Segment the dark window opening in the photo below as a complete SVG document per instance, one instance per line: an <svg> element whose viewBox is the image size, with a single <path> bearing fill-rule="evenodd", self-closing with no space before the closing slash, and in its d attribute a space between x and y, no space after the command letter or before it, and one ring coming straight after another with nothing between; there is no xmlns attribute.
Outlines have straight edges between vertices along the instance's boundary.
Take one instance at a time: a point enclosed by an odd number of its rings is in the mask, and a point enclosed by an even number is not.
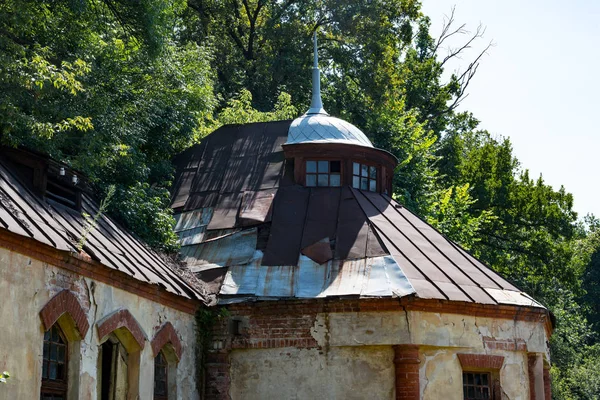
<svg viewBox="0 0 600 400"><path fill-rule="evenodd" d="M128 390L128 384L127 366L128 356L123 346L118 341L109 339L100 346L100 396L100 400L116 400L125 398Z"/></svg>
<svg viewBox="0 0 600 400"><path fill-rule="evenodd" d="M464 400L485 400L492 399L492 383L490 373L481 372L463 372L463 384Z"/></svg>
<svg viewBox="0 0 600 400"><path fill-rule="evenodd" d="M68 384L67 375L67 364L68 344L60 328L56 324L49 330L44 333L43 349L42 380L40 400L64 400L66 396Z"/></svg>
<svg viewBox="0 0 600 400"><path fill-rule="evenodd" d="M314 161L306 161L306 186L311 187L337 187L341 186L341 161L328 161L324 160Z"/></svg>
<svg viewBox="0 0 600 400"><path fill-rule="evenodd" d="M167 361L162 351L155 357L154 364L154 400L168 400L168 372L169 366Z"/></svg>
<svg viewBox="0 0 600 400"><path fill-rule="evenodd" d="M352 187L358 189L376 192L377 190L377 169L375 166L371 166L354 162L353 165L353 174Z"/></svg>
<svg viewBox="0 0 600 400"><path fill-rule="evenodd" d="M70 188L63 184L59 182L50 179L47 181L46 192L45 194L48 199L73 209L78 210L80 209L80 190Z"/></svg>

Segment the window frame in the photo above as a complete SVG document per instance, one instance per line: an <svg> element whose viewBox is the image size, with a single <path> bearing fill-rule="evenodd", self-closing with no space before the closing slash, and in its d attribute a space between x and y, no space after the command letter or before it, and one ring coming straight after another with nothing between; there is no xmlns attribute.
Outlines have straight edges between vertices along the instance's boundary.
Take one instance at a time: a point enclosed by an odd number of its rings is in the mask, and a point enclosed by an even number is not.
<svg viewBox="0 0 600 400"><path fill-rule="evenodd" d="M161 350L155 358L154 356L154 377L153 381L154 385L153 394L153 400L169 400L169 375L170 377L169 370L171 367L167 355ZM163 364L159 364L160 367L164 368L165 375L165 379L164 381L165 385L166 393L165 395L156 395L156 386L157 378L156 374L157 360L160 357L162 357Z"/></svg>
<svg viewBox="0 0 600 400"><path fill-rule="evenodd" d="M56 396L62 396L63 399L67 399L69 384L69 359L70 343L57 321L51 327L51 328L44 332L42 354L42 373L40 391L40 399L43 399L45 395ZM58 380L52 380L49 378L44 378L43 373L44 363L48 362L50 364L51 345L56 342L46 341L46 334L52 335L52 329L56 329L60 338L64 343L64 360L62 363L64 367L63 375L64 379ZM48 357L46 360L44 350L46 342L48 342Z"/></svg>
<svg viewBox="0 0 600 400"><path fill-rule="evenodd" d="M321 187L321 188L328 187L342 187L344 184L344 163L342 159L336 158L329 158L312 157L303 159L304 177L304 187L316 188ZM325 161L327 162L327 173L328 185L319 185L319 180L318 182L319 175L323 175L325 173L319 172L319 163ZM339 175L339 185L335 186L331 186L331 174L335 175ZM331 162L338 162L340 166L340 172L331 172ZM308 172L308 162L316 162L316 172ZM310 175L315 176L315 186L308 186L308 176Z"/></svg>
<svg viewBox="0 0 600 400"><path fill-rule="evenodd" d="M379 181L380 175L381 177L380 165L373 163L367 163L360 161L351 160L351 168L352 166L350 184L352 188L360 190L365 190L371 192L378 193L380 185ZM366 178L368 189L361 189L361 182L362 178ZM368 171L366 177L362 175L362 167L364 166L368 167ZM355 163L359 165L359 173L357 176L354 172L354 167ZM375 177L373 178L370 177L370 171L371 167L375 169ZM359 181L358 187L354 186L354 177L358 177ZM370 184L372 181L375 182L375 189L373 190L370 189Z"/></svg>
<svg viewBox="0 0 600 400"><path fill-rule="evenodd" d="M495 372L488 370L475 370L470 369L462 371L463 400L480 400L475 397L468 397L468 387L482 387L480 388L487 387L488 389L489 397L485 400L495 400L496 398L495 394L497 390L497 383L495 377ZM466 374L481 375L487 375L487 385L483 385L469 384L465 381L468 381ZM484 399L483 397L480 399Z"/></svg>

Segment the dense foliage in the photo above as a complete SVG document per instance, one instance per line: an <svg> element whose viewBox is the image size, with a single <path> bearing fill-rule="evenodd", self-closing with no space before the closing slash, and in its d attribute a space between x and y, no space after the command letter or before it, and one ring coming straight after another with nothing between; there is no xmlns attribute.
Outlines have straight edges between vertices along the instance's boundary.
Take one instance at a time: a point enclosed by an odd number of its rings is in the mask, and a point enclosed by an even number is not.
<svg viewBox="0 0 600 400"><path fill-rule="evenodd" d="M416 0L311 0L187 0L7 0L0 3L0 139L3 144L28 146L44 151L86 173L102 198L113 184L116 189L108 211L153 246L167 250L176 250L168 192L172 179L171 157L221 124L293 118L308 106L310 92L311 34L318 26L325 107L331 113L352 122L368 133L375 144L392 152L401 160L394 177L396 198L549 307L557 318L556 331L552 339L554 394L556 399L590 399L600 397L600 349L597 344L600 321L600 222L591 216L578 220L571 195L563 188L556 190L537 177L531 177L514 156L510 141L481 130L474 115L456 110L476 72L481 54L466 62L464 70L446 78L447 63L480 38L480 31L464 38L464 44L445 54L443 42L463 32L449 26L438 39L430 36L430 23Z"/></svg>

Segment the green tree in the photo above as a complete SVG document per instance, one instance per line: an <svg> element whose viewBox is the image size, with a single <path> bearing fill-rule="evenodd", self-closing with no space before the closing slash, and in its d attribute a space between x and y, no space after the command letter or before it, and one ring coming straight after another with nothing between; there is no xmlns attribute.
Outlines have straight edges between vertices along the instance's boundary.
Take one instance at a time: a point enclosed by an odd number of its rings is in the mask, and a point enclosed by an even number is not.
<svg viewBox="0 0 600 400"><path fill-rule="evenodd" d="M168 159L191 144L200 134L200 127L213 108L212 77L209 66L209 54L203 47L182 41L179 16L186 9L184 0L149 0L137 5L127 1L90 0L85 2L59 1L8 1L0 3L0 138L4 144L29 146L68 163L85 173L103 197L108 187L114 183L117 190L109 212L152 245L169 250L176 246L170 213L168 188L172 179L172 168Z"/></svg>

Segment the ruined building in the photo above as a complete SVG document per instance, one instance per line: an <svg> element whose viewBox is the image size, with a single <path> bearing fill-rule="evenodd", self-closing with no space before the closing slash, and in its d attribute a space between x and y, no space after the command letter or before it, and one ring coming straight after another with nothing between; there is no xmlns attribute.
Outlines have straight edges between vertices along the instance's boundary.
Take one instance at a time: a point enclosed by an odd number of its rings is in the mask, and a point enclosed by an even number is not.
<svg viewBox="0 0 600 400"><path fill-rule="evenodd" d="M181 254L188 266L203 282L212 308L228 310L215 328L206 362L206 399L550 399L548 340L553 328L546 309L391 198L392 175L397 162L393 155L372 145L366 135L350 123L326 114L321 102L315 40L312 105L305 115L290 121L224 126L178 157L173 204L182 245Z"/></svg>
<svg viewBox="0 0 600 400"><path fill-rule="evenodd" d="M306 114L292 121L223 126L177 157L172 207L176 216L183 268L153 252L104 214L91 224L89 216L98 215L98 207L78 173L44 156L22 150L0 149L0 364L0 369L12 372L9 384L0 386L0 399L359 399L550 399L548 340L553 328L549 311L391 198L393 171L398 162L389 152L373 147L367 136L353 125L327 114L321 103L315 45L312 106Z"/></svg>

